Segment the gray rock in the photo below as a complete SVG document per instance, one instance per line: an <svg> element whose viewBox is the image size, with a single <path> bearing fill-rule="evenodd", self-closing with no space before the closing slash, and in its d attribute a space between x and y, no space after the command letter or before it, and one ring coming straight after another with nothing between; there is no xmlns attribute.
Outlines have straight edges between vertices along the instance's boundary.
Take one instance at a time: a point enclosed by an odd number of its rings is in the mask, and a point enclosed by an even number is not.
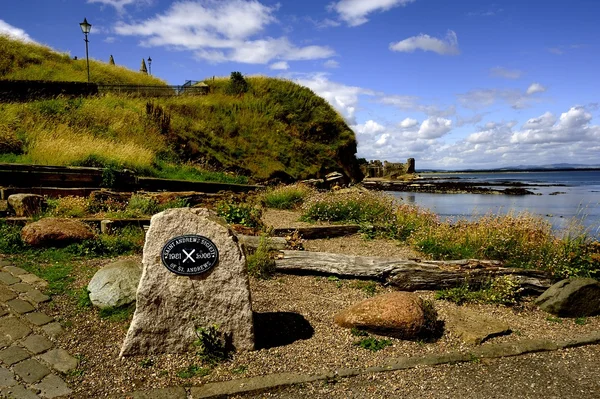
<svg viewBox="0 0 600 399"><path fill-rule="evenodd" d="M139 262L132 260L121 260L108 265L98 270L89 283L87 288L91 302L96 306L100 308L116 307L126 305L135 302L136 293L142 273L141 266Z"/></svg>
<svg viewBox="0 0 600 399"><path fill-rule="evenodd" d="M476 345L488 339L502 335L510 334L511 330L508 324L494 318L487 316L462 308L454 309L450 308L445 311L446 315L445 320L445 328L453 334L462 339L464 343Z"/></svg>
<svg viewBox="0 0 600 399"><path fill-rule="evenodd" d="M217 324L220 331L230 338L232 346L239 350L250 350L254 348L253 318L250 300L249 282L245 266L245 258L234 234L214 212L200 208L168 209L153 216L144 247L142 276L137 293L136 310L121 350L121 356L187 352L197 339L196 328ZM164 245L173 237L195 233L208 238L218 247L219 261L213 268L202 274L191 276L180 276L169 271L161 262L161 252Z"/></svg>
<svg viewBox="0 0 600 399"><path fill-rule="evenodd" d="M563 317L575 317L592 316L600 314L600 284L597 280L589 278L573 278L560 281L552 286L536 299L535 302L540 308L549 313Z"/></svg>
<svg viewBox="0 0 600 399"><path fill-rule="evenodd" d="M8 205L12 208L14 212L17 217L30 217L41 213L44 207L46 206L46 202L43 196L34 194L13 194L8 197Z"/></svg>

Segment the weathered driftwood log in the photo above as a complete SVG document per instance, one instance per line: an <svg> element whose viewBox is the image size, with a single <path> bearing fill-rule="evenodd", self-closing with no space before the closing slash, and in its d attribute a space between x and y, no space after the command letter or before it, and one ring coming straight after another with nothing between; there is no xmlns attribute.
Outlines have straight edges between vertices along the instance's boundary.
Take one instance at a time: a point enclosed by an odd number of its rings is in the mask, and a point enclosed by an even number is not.
<svg viewBox="0 0 600 399"><path fill-rule="evenodd" d="M280 237L265 237L266 243L269 250L282 250L286 248L287 242L286 238ZM255 249L259 246L261 237L257 236L241 235L237 235L239 242L250 248Z"/></svg>
<svg viewBox="0 0 600 399"><path fill-rule="evenodd" d="M551 284L551 279L546 273L536 270L509 268L503 267L501 262L480 260L432 261L413 259L404 259L369 257L306 251L281 251L281 255L276 261L276 270L285 273L308 273L334 275L343 277L375 279L403 290L409 291L420 290L433 290L460 286L467 283L471 286L476 286L486 283L493 277L511 275L526 292L544 292Z"/></svg>
<svg viewBox="0 0 600 399"><path fill-rule="evenodd" d="M292 228L274 228L272 234L275 236L283 236L291 234L296 231L297 231L300 236L305 239L330 238L351 235L355 234L359 231L360 227L359 225L333 225L329 226L316 226Z"/></svg>

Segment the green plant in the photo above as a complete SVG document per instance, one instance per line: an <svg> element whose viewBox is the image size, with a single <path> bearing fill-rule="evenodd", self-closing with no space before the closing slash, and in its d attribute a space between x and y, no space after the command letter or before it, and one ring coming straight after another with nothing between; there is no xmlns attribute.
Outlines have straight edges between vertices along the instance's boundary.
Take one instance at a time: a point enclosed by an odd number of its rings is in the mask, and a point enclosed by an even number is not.
<svg viewBox="0 0 600 399"><path fill-rule="evenodd" d="M26 250L27 248L26 244L22 241L21 236L21 227L15 225L11 225L7 224L4 220L0 220L0 252L4 254L11 254L20 253Z"/></svg>
<svg viewBox="0 0 600 399"><path fill-rule="evenodd" d="M306 198L315 193L315 190L308 186L303 184L293 184L295 185L282 186L272 189L270 189L261 195L261 200L264 205L269 208L282 209L293 209L302 204L302 203Z"/></svg>
<svg viewBox="0 0 600 399"><path fill-rule="evenodd" d="M377 339L373 337L367 337L353 343L353 345L375 352L383 349L388 346L392 346L391 340L383 339Z"/></svg>
<svg viewBox="0 0 600 399"><path fill-rule="evenodd" d="M574 323L578 325L583 325L587 324L587 318L585 317L578 317L574 319Z"/></svg>
<svg viewBox="0 0 600 399"><path fill-rule="evenodd" d="M247 82L243 76L240 72L232 72L230 78L229 85L227 89L228 94L237 95L245 93L249 90L249 86Z"/></svg>
<svg viewBox="0 0 600 399"><path fill-rule="evenodd" d="M92 303L89 296L89 292L86 287L83 287L78 291L77 296L77 306L80 308L90 308L92 307Z"/></svg>
<svg viewBox="0 0 600 399"><path fill-rule="evenodd" d="M184 379L191 378L197 376L205 376L209 374L210 374L211 370L210 368L205 368L192 364L187 367L178 371L176 374L177 377Z"/></svg>
<svg viewBox="0 0 600 399"><path fill-rule="evenodd" d="M356 327L352 327L350 333L351 331L351 335L356 336L363 337L367 337L368 335L368 333L366 331L359 329Z"/></svg>
<svg viewBox="0 0 600 399"><path fill-rule="evenodd" d="M224 218L229 224L239 224L247 227L256 228L260 227L262 225L261 218L262 213L261 209L248 204L234 204L223 201L218 203L216 208L218 215Z"/></svg>
<svg viewBox="0 0 600 399"><path fill-rule="evenodd" d="M473 289L466 283L458 287L436 291L435 295L435 299L446 300L460 305L464 303L484 303L493 304L512 305L516 304L520 296L522 290L516 280L511 276L498 276L478 289Z"/></svg>
<svg viewBox="0 0 600 399"><path fill-rule="evenodd" d="M126 305L118 307L112 307L100 309L99 314L100 318L106 319L112 322L122 322L127 320L131 318L135 310L135 304L129 304L131 305Z"/></svg>
<svg viewBox="0 0 600 399"><path fill-rule="evenodd" d="M244 365L241 365L237 367L232 369L232 373L237 374L242 374L246 372L248 368L248 367Z"/></svg>
<svg viewBox="0 0 600 399"><path fill-rule="evenodd" d="M366 295L370 297L375 295L377 291L377 285L375 282L371 281L356 281L351 284L352 289L353 288L354 288L362 290Z"/></svg>
<svg viewBox="0 0 600 399"><path fill-rule="evenodd" d="M206 327L197 327L195 332L198 338L194 343L199 349L198 354L200 358L209 364L213 365L222 361L229 359L230 355L230 351L228 349L225 335L219 330L219 326L217 324L213 324Z"/></svg>
<svg viewBox="0 0 600 399"><path fill-rule="evenodd" d="M151 358L146 358L142 360L139 363L142 368L149 368L153 366L154 364L154 360Z"/></svg>
<svg viewBox="0 0 600 399"><path fill-rule="evenodd" d="M546 319L549 322L561 324L564 321L561 318L552 316L547 316Z"/></svg>
<svg viewBox="0 0 600 399"><path fill-rule="evenodd" d="M246 257L247 270L250 276L262 279L266 279L272 277L275 272L275 260L271 256L266 235L262 235L259 240L259 244L255 251Z"/></svg>

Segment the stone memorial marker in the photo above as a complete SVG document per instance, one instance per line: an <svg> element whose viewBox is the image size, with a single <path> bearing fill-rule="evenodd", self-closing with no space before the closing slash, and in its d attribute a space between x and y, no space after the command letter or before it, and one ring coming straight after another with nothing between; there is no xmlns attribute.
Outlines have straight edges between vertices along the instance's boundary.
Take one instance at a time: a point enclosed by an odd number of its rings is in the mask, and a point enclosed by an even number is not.
<svg viewBox="0 0 600 399"><path fill-rule="evenodd" d="M253 316L251 308L249 282L245 265L245 257L234 234L214 212L200 208L168 209L152 217L143 252L143 268L141 280L137 291L136 308L129 330L121 349L120 356L188 352L197 338L196 329L216 324L236 350L254 350Z"/></svg>

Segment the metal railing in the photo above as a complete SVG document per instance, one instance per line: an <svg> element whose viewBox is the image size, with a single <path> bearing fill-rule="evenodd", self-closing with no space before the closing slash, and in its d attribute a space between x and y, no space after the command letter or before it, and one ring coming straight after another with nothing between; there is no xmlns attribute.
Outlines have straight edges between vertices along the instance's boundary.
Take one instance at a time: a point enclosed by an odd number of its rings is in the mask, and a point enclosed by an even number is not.
<svg viewBox="0 0 600 399"><path fill-rule="evenodd" d="M98 94L115 94L136 96L145 97L166 97L184 95L188 95L195 96L208 94L209 88L205 86L198 86L186 85L170 86L148 85L108 85L98 84Z"/></svg>

